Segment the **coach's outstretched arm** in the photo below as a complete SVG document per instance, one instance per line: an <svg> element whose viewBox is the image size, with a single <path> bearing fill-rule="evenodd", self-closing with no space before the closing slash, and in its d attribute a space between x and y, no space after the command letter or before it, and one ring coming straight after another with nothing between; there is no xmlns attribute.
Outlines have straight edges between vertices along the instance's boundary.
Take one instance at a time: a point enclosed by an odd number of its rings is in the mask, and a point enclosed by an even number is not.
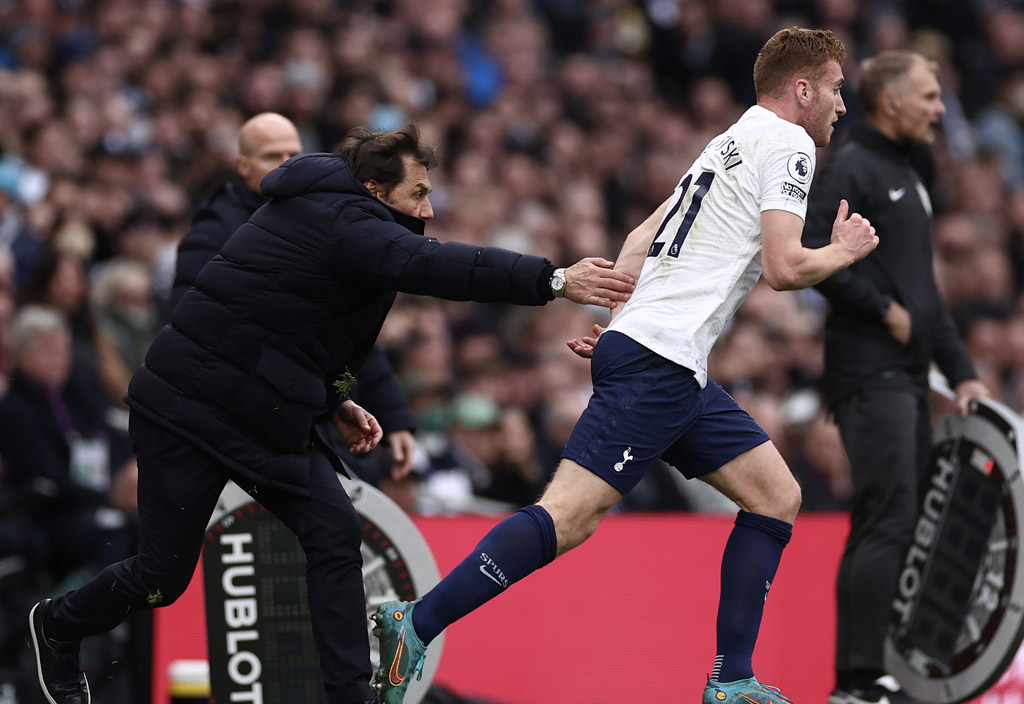
<svg viewBox="0 0 1024 704"><path fill-rule="evenodd" d="M334 267L355 281L364 281L367 285L419 295L427 295L452 300L469 300L488 303L510 303L524 305L543 305L559 295L577 303L613 308L628 300L634 288L634 277L616 270L614 262L599 258L585 258L562 271L545 258L496 247L486 247L453 241L443 242L417 234L396 223L379 220L384 208L371 204L348 210L348 230L338 231L328 252ZM564 287L559 279L559 274L564 275Z"/></svg>

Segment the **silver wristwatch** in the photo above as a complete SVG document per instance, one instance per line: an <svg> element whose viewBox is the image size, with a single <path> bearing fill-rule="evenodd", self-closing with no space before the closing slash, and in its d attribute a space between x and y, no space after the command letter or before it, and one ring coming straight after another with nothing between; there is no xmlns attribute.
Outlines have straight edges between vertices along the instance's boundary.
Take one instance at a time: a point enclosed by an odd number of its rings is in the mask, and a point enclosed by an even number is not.
<svg viewBox="0 0 1024 704"><path fill-rule="evenodd" d="M551 276L549 284L552 292L555 298L563 298L565 294L566 279L565 276L565 268L557 268Z"/></svg>

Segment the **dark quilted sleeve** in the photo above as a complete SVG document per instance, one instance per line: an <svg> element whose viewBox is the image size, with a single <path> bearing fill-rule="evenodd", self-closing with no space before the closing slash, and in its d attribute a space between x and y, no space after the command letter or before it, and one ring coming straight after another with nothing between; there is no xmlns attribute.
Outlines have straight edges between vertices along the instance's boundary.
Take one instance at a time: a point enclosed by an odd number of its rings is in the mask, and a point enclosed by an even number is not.
<svg viewBox="0 0 1024 704"><path fill-rule="evenodd" d="M358 206L344 208L338 224L331 256L333 264L353 279L413 294L427 295L453 300L541 305L552 299L548 283L555 266L545 258L494 248L454 242L443 243L411 232L397 223L381 220L379 216Z"/></svg>
<svg viewBox="0 0 1024 704"><path fill-rule="evenodd" d="M183 296L195 283L196 278L205 264L216 255L233 231L228 223L224 222L223 218L214 213L206 213L204 217L197 216L191 228L178 246L174 283L171 294L170 311L174 308Z"/></svg>

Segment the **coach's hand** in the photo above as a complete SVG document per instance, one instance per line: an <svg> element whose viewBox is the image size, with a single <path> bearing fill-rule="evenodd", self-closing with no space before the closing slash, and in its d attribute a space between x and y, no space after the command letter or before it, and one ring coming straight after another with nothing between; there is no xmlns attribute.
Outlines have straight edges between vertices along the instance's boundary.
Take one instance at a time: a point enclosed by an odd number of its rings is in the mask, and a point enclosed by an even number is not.
<svg viewBox="0 0 1024 704"><path fill-rule="evenodd" d="M391 469L391 478L396 481L401 479L410 473L415 456L416 441L412 432L408 430L399 430L388 433L386 442L391 451L393 462Z"/></svg>
<svg viewBox="0 0 1024 704"><path fill-rule="evenodd" d="M355 454L367 452L375 448L382 438L383 432L376 418L364 409L350 400L346 400L336 408L333 418L334 423L339 432L349 445L349 451Z"/></svg>
<svg viewBox="0 0 1024 704"><path fill-rule="evenodd" d="M580 304L591 304L614 309L619 303L627 301L634 288L635 279L631 276L614 270L614 262L597 257L585 258L565 270L565 298Z"/></svg>
<svg viewBox="0 0 1024 704"><path fill-rule="evenodd" d="M883 318L883 322L888 329L892 337L902 345L906 346L910 341L913 330L912 318L908 310L897 302L893 300L889 310Z"/></svg>
<svg viewBox="0 0 1024 704"><path fill-rule="evenodd" d="M594 349L600 336L606 329L595 323L593 329L593 337L588 336L584 336L579 339L575 339L568 340L566 344L574 353L583 358L590 359L593 355Z"/></svg>
<svg viewBox="0 0 1024 704"><path fill-rule="evenodd" d="M956 403L961 416L965 417L968 415L971 401L978 398L986 398L991 397L991 393L985 384L975 378L961 382L955 387Z"/></svg>

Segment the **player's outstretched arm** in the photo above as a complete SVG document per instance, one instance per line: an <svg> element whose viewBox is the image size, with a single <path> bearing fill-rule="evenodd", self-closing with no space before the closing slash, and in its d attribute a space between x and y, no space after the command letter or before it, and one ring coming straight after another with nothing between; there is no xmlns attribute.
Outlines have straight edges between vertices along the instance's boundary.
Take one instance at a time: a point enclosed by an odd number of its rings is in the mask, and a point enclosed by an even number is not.
<svg viewBox="0 0 1024 704"><path fill-rule="evenodd" d="M766 282L775 290L789 290L806 288L817 283L868 255L879 244L875 229L867 219L856 213L850 215L847 200L841 200L833 227L830 245L816 249L806 248L801 241L803 221L798 215L783 210L769 210L762 213L762 271Z"/></svg>
<svg viewBox="0 0 1024 704"><path fill-rule="evenodd" d="M660 225L672 196L669 197L637 227L627 236L616 260L615 269L632 276L634 280L638 280L648 251Z"/></svg>
<svg viewBox="0 0 1024 704"><path fill-rule="evenodd" d="M627 301L640 274L646 254L656 234L668 204L667 199L642 223L628 235L614 264L614 275L618 276L620 281L628 282L629 286L625 296L620 295L625 291L617 284L613 290L619 295L607 297L611 304L599 300L578 300L570 290L571 274L575 277L574 269L588 261L601 262L600 267L613 266L608 260L586 259L566 270L566 298L583 303L594 303L612 309L612 318L617 311L616 301ZM598 292L599 297L604 294Z"/></svg>
<svg viewBox="0 0 1024 704"><path fill-rule="evenodd" d="M615 262L615 270L630 275L635 281L639 278L647 253L660 225L672 196L669 197L642 223L628 235ZM567 346L576 354L585 358L591 357L598 338L605 329L596 323L593 327L593 336L584 336L567 340ZM612 319L621 308L611 310Z"/></svg>

